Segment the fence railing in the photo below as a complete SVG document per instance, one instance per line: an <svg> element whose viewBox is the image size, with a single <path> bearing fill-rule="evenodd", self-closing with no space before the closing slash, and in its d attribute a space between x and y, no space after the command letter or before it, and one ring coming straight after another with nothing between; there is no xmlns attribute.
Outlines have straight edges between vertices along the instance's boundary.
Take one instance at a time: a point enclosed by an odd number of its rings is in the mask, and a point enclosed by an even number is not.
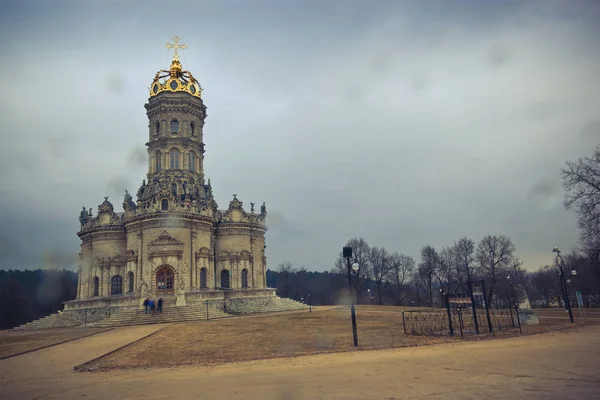
<svg viewBox="0 0 600 400"><path fill-rule="evenodd" d="M463 307L440 309L435 309L407 311L402 311L402 318L404 333L408 335L441 336L458 336L462 338L466 335L486 334L514 329L521 329L518 312L518 308L496 309L475 308L467 306Z"/></svg>

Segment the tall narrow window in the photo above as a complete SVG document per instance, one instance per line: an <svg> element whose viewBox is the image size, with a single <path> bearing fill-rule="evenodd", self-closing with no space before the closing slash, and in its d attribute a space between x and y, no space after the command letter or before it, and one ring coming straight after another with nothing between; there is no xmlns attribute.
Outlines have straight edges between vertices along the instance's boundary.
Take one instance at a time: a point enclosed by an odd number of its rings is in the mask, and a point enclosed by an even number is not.
<svg viewBox="0 0 600 400"><path fill-rule="evenodd" d="M161 210L166 211L168 210L168 201L167 199L163 199L161 203Z"/></svg>
<svg viewBox="0 0 600 400"><path fill-rule="evenodd" d="M155 136L159 136L160 132L160 122L156 122L155 127Z"/></svg>
<svg viewBox="0 0 600 400"><path fill-rule="evenodd" d="M175 119L173 120L172 120L170 125L171 127L171 132L174 133L178 133L179 129L179 122Z"/></svg>
<svg viewBox="0 0 600 400"><path fill-rule="evenodd" d="M176 196L178 191L177 188L177 184L175 183L173 183L171 187L171 194L175 196Z"/></svg>
<svg viewBox="0 0 600 400"><path fill-rule="evenodd" d="M134 274L131 270L128 274L128 293L133 293L134 291Z"/></svg>
<svg viewBox="0 0 600 400"><path fill-rule="evenodd" d="M160 151L161 150L157 150L155 154L155 171L157 172L161 170L161 159L162 155Z"/></svg>
<svg viewBox="0 0 600 400"><path fill-rule="evenodd" d="M179 169L179 161L180 155L179 150L175 149L172 149L170 152L170 169Z"/></svg>
<svg viewBox="0 0 600 400"><path fill-rule="evenodd" d="M188 167L189 171L194 172L195 172L195 158L196 160L195 153L192 151L191 150L188 154Z"/></svg>
<svg viewBox="0 0 600 400"><path fill-rule="evenodd" d="M191 136L196 136L195 126L193 122L191 122L190 125L190 130Z"/></svg>
<svg viewBox="0 0 600 400"><path fill-rule="evenodd" d="M200 288L207 288L207 270L204 266L200 271Z"/></svg>
<svg viewBox="0 0 600 400"><path fill-rule="evenodd" d="M93 284L93 296L99 296L99 279L98 277L94 277Z"/></svg>
<svg viewBox="0 0 600 400"><path fill-rule="evenodd" d="M242 283L241 281L242 288L248 288L248 270L243 268L241 277Z"/></svg>
<svg viewBox="0 0 600 400"><path fill-rule="evenodd" d="M221 288L230 288L229 277L230 277L229 272L228 270L222 270L221 273Z"/></svg>
<svg viewBox="0 0 600 400"><path fill-rule="evenodd" d="M122 277L119 275L117 275L112 277L111 282L111 295L118 295L122 294Z"/></svg>

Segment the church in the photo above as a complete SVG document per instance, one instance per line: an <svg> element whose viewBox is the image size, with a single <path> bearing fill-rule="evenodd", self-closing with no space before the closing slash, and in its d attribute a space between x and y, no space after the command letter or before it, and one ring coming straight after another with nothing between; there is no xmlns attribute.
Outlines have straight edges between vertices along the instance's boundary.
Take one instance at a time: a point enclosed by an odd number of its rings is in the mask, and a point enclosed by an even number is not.
<svg viewBox="0 0 600 400"><path fill-rule="evenodd" d="M259 300L268 308L268 299L288 300L276 298L275 289L267 288L266 277L267 263L265 238L267 209L264 202L257 210L253 202L248 212L235 194L225 209L218 209L210 179L206 179L203 163L205 154L203 138L207 109L202 98L202 88L191 72L183 69L178 50L187 48L175 36L173 43L166 46L175 52L169 69L157 72L150 86L149 99L145 107L149 124L147 133L148 171L134 198L126 189L122 205L124 211L118 212L107 197L98 207L96 214L84 207L79 216L81 247L79 262L77 299L65 303L65 311L97 308L132 307L141 308L145 298L163 299L166 306L183 307L193 304L208 304L207 300L223 302L226 309L242 312L249 299ZM300 308L300 304L289 300L288 308ZM251 312L262 311L254 305Z"/></svg>

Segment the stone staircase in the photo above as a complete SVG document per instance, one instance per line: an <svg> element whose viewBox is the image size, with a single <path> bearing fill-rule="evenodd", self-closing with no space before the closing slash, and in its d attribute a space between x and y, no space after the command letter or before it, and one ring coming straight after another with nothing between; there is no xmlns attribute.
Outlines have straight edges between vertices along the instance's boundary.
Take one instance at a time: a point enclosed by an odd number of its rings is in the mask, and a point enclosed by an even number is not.
<svg viewBox="0 0 600 400"><path fill-rule="evenodd" d="M13 328L13 330L27 330L40 329L63 328L67 328L76 327L81 325L81 323L77 316L69 312L58 311L58 313L52 314L37 320L32 321L20 326Z"/></svg>
<svg viewBox="0 0 600 400"><path fill-rule="evenodd" d="M304 310L309 308L309 306L305 304L288 298L272 297L268 297L264 298L257 298L241 304L227 311L233 314L248 314L261 313L280 312L287 311Z"/></svg>
<svg viewBox="0 0 600 400"><path fill-rule="evenodd" d="M207 321L207 307L203 304L178 307L172 306L163 306L162 314L157 311L146 313L144 309L132 308L123 308L119 313L97 322L87 324L88 327L113 327L133 325L138 325L188 322ZM209 307L208 312L208 320L231 317L232 316L214 307Z"/></svg>
<svg viewBox="0 0 600 400"><path fill-rule="evenodd" d="M174 301L165 301L162 313L154 312L145 313L145 310L137 307L119 307L117 312L94 322L87 322L86 327L116 327L120 326L186 322L207 321L207 309L205 303L193 304L176 308ZM272 297L266 297L254 298L250 300L242 299L235 305L229 308L225 314L222 302L213 302L208 305L208 320L225 318L237 315L289 311L309 309L306 304L288 298ZM84 327L83 319L80 311L62 311L14 328L12 330L23 330Z"/></svg>

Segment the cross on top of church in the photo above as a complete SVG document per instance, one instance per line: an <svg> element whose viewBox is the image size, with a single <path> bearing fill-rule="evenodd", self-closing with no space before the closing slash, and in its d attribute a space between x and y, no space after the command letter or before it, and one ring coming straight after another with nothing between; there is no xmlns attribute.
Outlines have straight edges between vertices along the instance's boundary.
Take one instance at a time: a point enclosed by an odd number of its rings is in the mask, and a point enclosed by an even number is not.
<svg viewBox="0 0 600 400"><path fill-rule="evenodd" d="M182 45L178 45L180 38L176 36L176 37L173 38L174 44L167 42L166 47L169 49L174 49L173 61L174 60L179 60L179 58L178 49L182 49L182 50L187 48L187 45L183 44Z"/></svg>

